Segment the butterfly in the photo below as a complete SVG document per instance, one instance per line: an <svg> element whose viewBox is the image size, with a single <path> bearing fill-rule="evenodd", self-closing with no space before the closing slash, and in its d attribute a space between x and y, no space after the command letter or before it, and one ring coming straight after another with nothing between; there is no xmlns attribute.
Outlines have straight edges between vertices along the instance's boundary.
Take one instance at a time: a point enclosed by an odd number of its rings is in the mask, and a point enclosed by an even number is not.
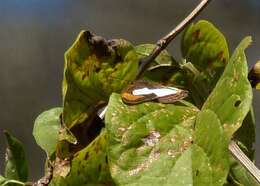
<svg viewBox="0 0 260 186"><path fill-rule="evenodd" d="M173 87L164 86L160 84L156 83L149 82L145 80L137 80L132 83L121 93L122 101L126 104L132 105L150 101L156 101L162 103L173 103L182 99L186 98L188 95L188 91Z"/></svg>

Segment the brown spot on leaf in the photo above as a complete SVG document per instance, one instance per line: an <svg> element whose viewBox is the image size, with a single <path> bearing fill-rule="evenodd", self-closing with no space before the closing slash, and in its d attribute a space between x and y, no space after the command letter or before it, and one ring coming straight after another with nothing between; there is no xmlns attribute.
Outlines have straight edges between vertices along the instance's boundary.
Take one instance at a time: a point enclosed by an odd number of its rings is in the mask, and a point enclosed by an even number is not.
<svg viewBox="0 0 260 186"><path fill-rule="evenodd" d="M98 145L96 145L94 146L94 150L97 154L98 153L100 149Z"/></svg>
<svg viewBox="0 0 260 186"><path fill-rule="evenodd" d="M85 157L84 155L84 160L87 160L89 156L89 152L86 152Z"/></svg>
<svg viewBox="0 0 260 186"><path fill-rule="evenodd" d="M63 125L63 115L62 112L59 116L60 125Z"/></svg>
<svg viewBox="0 0 260 186"><path fill-rule="evenodd" d="M224 51L221 51L217 54L216 59L217 59L225 63L226 59L224 57Z"/></svg>
<svg viewBox="0 0 260 186"><path fill-rule="evenodd" d="M224 56L224 51L219 51L221 52L218 52L216 56L208 59L207 61L208 69L212 69L216 67L221 67L225 66L225 65L227 61L227 60Z"/></svg>
<svg viewBox="0 0 260 186"><path fill-rule="evenodd" d="M201 35L201 31L202 30L199 29L195 30L192 34L192 35L194 39L194 40L198 40Z"/></svg>

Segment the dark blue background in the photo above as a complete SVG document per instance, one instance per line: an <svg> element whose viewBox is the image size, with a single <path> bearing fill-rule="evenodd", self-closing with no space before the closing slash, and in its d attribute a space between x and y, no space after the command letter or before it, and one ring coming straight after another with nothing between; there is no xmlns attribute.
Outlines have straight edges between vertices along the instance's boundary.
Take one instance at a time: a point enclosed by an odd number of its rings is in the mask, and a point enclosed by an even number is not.
<svg viewBox="0 0 260 186"><path fill-rule="evenodd" d="M93 0L0 0L0 131L7 128L24 143L29 159L31 173L30 177L35 179L43 175L44 153L36 144L32 135L33 123L38 114L47 109L61 105L61 85L63 66L63 53L72 43L81 29L88 29L107 38L125 38L136 44L143 43L153 43L179 23L200 0L187 0L183 1L171 0L111 0L107 1ZM252 34L254 42L247 51L248 61L251 66L260 58L260 0L213 0L207 9L200 15L199 19L207 19L213 22L225 35L230 45L231 52L244 36ZM0 171L3 172L5 142L2 132L0 135ZM169 46L169 50L176 58L180 58L179 37ZM260 120L260 91L255 93L254 105L258 124ZM257 161L260 166L260 126L257 125Z"/></svg>

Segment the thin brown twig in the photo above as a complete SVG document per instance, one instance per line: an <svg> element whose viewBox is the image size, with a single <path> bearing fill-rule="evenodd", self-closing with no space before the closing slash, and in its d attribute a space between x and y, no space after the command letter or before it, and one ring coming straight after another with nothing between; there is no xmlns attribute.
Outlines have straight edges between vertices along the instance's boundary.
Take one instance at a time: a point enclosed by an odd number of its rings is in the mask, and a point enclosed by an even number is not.
<svg viewBox="0 0 260 186"><path fill-rule="evenodd" d="M139 79L150 63L160 54L162 50L166 48L171 41L184 29L186 25L188 25L191 21L195 19L195 18L206 6L211 0L202 0L198 6L179 24L170 32L162 38L157 42L156 46L149 56L146 57L140 60L140 64L139 69L137 73L136 79Z"/></svg>

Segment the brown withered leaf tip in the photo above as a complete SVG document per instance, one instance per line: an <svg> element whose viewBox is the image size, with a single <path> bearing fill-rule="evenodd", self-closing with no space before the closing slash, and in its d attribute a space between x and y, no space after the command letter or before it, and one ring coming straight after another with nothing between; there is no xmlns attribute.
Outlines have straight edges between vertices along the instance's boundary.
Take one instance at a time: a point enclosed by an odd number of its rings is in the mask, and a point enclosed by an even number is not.
<svg viewBox="0 0 260 186"><path fill-rule="evenodd" d="M153 89L171 88L175 88L174 87L170 87L164 86L160 84L156 83L152 83L144 80L138 80L136 81L135 81L126 88L121 94L122 101L126 104L132 105L139 104L145 102L152 101L156 101L160 103L165 103L170 104L168 103L173 103L182 99L186 98L188 95L188 91L180 89L177 89L177 92L173 94L171 94L164 96L159 97L154 93L142 95L134 95L133 92L135 90L144 88Z"/></svg>

